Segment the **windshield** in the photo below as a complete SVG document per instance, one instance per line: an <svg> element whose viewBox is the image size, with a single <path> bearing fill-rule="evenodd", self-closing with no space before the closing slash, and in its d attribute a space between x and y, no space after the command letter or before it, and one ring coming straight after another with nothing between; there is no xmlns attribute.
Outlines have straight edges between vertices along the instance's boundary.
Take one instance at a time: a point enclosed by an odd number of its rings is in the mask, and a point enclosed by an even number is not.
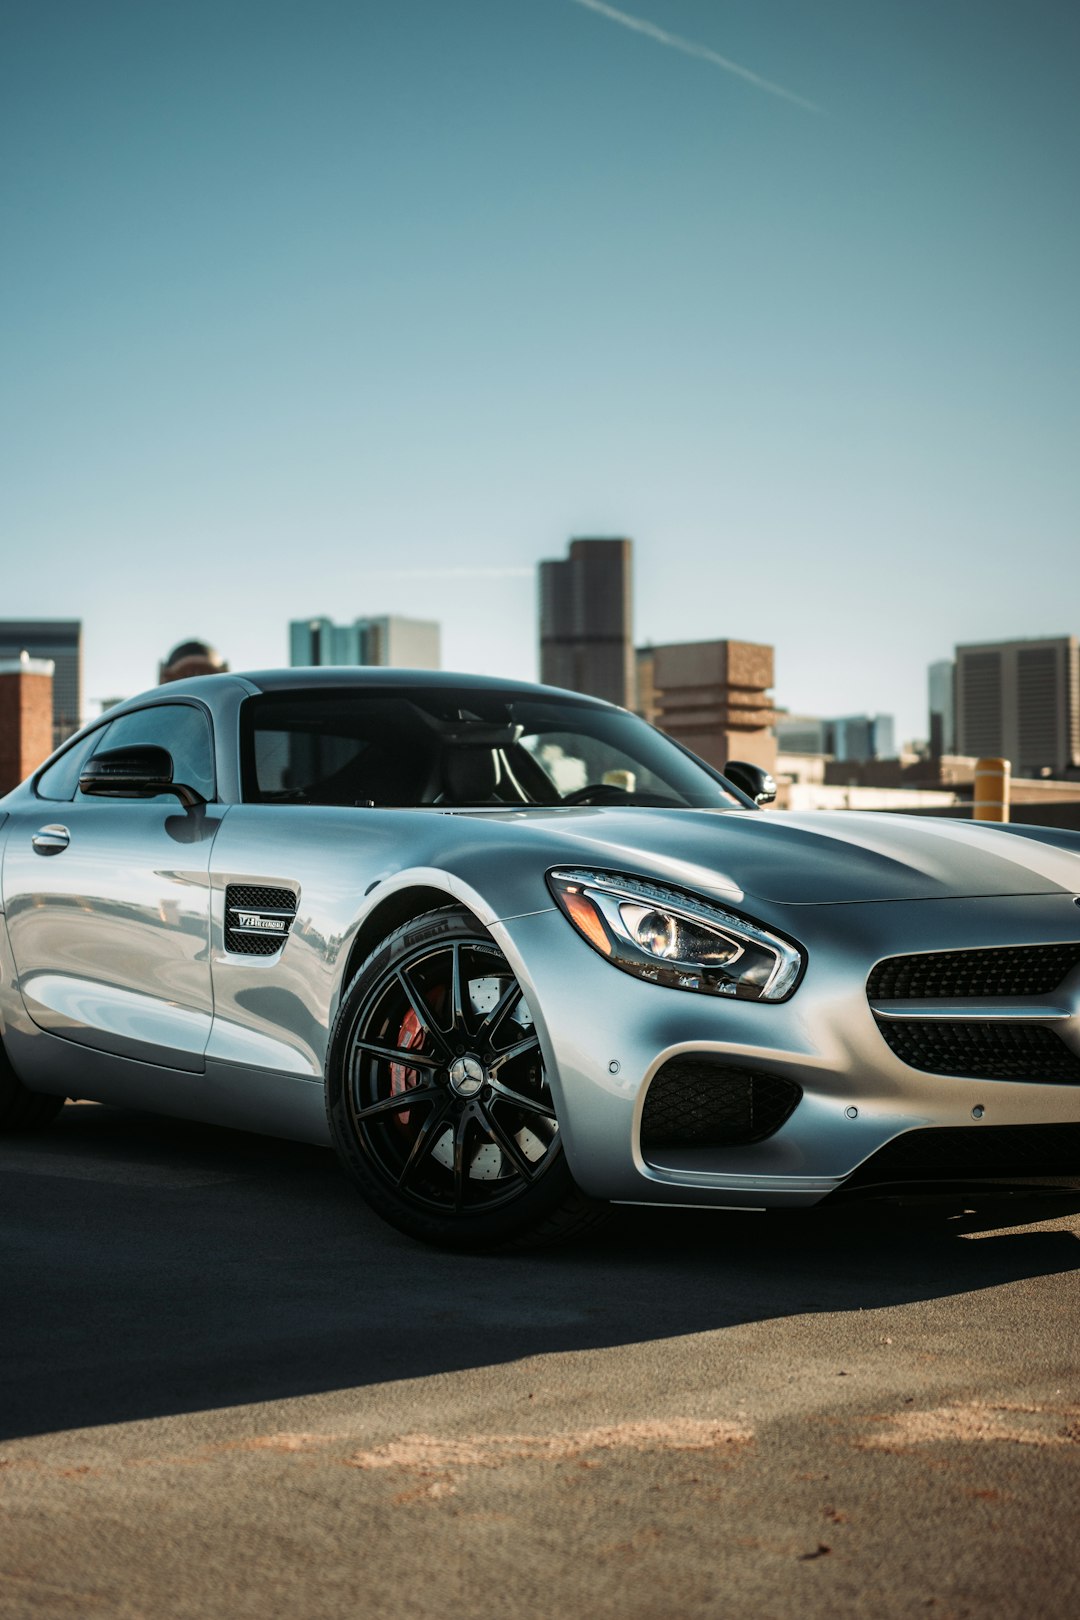
<svg viewBox="0 0 1080 1620"><path fill-rule="evenodd" d="M707 769L643 721L623 710L565 698L451 688L394 690L385 688L375 691L301 692L250 697L241 710L243 795L246 802L403 807L431 806L507 808L606 805L678 808L746 808L746 801L715 779Z"/></svg>

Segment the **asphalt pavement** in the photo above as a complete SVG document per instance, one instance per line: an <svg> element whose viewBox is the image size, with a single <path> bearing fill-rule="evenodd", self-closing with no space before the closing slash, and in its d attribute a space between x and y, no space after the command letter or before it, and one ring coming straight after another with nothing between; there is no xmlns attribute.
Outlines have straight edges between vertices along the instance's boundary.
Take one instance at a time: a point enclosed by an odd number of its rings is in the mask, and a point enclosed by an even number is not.
<svg viewBox="0 0 1080 1620"><path fill-rule="evenodd" d="M965 1215L856 1208L781 1217L625 1209L586 1242L553 1252L477 1258L431 1252L387 1229L363 1207L326 1151L90 1105L69 1105L53 1129L0 1144L0 1616L296 1618L584 1615L622 1620L842 1616L1067 1617L1080 1613L1080 1218L1076 1204L1021 1204Z"/></svg>

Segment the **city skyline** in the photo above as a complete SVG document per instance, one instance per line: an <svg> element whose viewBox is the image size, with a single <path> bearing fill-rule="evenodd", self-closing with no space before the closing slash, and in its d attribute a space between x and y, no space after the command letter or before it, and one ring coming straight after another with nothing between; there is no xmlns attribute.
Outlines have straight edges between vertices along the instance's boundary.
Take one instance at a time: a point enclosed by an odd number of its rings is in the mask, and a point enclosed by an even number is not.
<svg viewBox="0 0 1080 1620"><path fill-rule="evenodd" d="M289 657L277 661L247 662L243 667L254 671L259 668L286 667L304 662L372 662L397 667L440 667L438 649L443 627L440 621L421 621L390 615L374 615L337 628L329 619L292 620L285 625L285 633L289 646ZM959 751L959 740L955 735L957 724L956 697L951 688L956 660L973 649L957 642L953 648L954 658L933 661L923 672L924 686L923 728L905 732L901 730L893 713L833 715L811 714L808 706L778 701L770 689L770 703L774 708L780 749L834 752L831 747L812 748L809 741L795 744L780 733L816 728L823 736L835 728L853 724L858 728L881 726L887 742L885 750L876 744L866 756L883 757L901 752L912 743L934 750L935 707L943 702L938 686L944 670L949 672L951 713L945 723L945 733L948 744L942 751L949 754ZM343 648L351 637L357 657L319 657L308 659L297 656L300 632L314 632L317 626L330 631ZM163 677L165 666L159 658L157 668L158 679L102 698L92 695L84 700L83 721L94 718L99 707L107 708L126 697L137 695L139 691L152 689ZM58 626L48 621L29 618L14 628L24 631L21 641L38 648ZM385 645L377 637L386 639L394 625L405 639L401 644L426 648L426 658L407 660L393 657L392 637ZM1048 642L1075 644L1077 637L1066 636L1049 638L1033 637L1008 637L1003 644L1019 648L1029 643L1041 648ZM631 649L636 657L639 673L642 659L664 649L653 642L631 642ZM371 657L358 655L366 627L375 627L376 640L371 645ZM710 642L694 643L683 638L669 647L720 646L729 638L712 638ZM536 628L537 663L542 663L544 643L542 620L538 617ZM82 666L82 621L72 620L63 627L77 634L80 650L78 663ZM15 645L21 638L8 634L8 654L16 655L27 648ZM204 648L214 660L220 656L200 640L189 644L191 648ZM462 665L459 672L505 674L512 679L508 671L474 669L469 671ZM551 566L550 561L541 560L536 570L539 581ZM569 542L571 548L597 544L579 539ZM591 691L591 685L572 683L572 689ZM838 758L848 757L846 745L836 748ZM66 721L61 728L65 737L75 728ZM769 652L770 666L776 650L767 644L762 650ZM219 667L229 669L229 663L224 661ZM632 540L618 543L632 546ZM185 645L175 651L186 651ZM538 584L538 597L543 588ZM238 674L244 671L236 665ZM57 741L63 740L58 731ZM0 630L6 628L0 621ZM632 706L641 707L636 701ZM613 543L601 541L601 545Z"/></svg>
<svg viewBox="0 0 1080 1620"><path fill-rule="evenodd" d="M6 617L84 620L88 697L151 686L162 649L192 634L209 638L237 669L287 663L286 623L303 607L441 620L445 668L536 676L535 565L577 535L631 535L637 550L635 644L732 638L776 646L776 702L804 713L895 713L899 740L926 735L925 670L959 644L1070 634L1080 508L1075 470L1080 334L1074 299L1080 229L1071 198L1080 116L1071 81L1080 16L1064 4L982 5L978 18L922 0L884 11L847 0L717 8L692 0L634 0L629 9L561 0L368 3L218 7L37 6L14 0L0 66L6 383L0 493Z"/></svg>

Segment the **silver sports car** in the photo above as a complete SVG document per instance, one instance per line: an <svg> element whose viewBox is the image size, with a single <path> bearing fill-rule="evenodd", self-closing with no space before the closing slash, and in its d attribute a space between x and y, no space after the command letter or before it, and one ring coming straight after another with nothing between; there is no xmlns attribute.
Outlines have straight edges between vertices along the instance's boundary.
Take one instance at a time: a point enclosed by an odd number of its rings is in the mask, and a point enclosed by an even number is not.
<svg viewBox="0 0 1080 1620"><path fill-rule="evenodd" d="M766 795L749 769L720 775L629 712L567 692L476 677L385 670L321 669L203 677L130 699L87 727L0 804L0 1127L42 1125L70 1095L334 1145L344 1167L379 1214L411 1235L447 1245L484 1247L574 1234L613 1201L750 1209L911 1190L1080 1186L1080 834L872 814L764 814L735 779Z"/></svg>

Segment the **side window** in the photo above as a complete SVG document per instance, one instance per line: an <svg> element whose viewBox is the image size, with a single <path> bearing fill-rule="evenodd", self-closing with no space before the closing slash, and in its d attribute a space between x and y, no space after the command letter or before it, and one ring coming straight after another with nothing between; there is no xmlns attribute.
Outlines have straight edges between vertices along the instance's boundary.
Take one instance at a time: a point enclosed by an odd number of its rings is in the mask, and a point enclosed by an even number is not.
<svg viewBox="0 0 1080 1620"><path fill-rule="evenodd" d="M254 757L256 781L260 795L269 798L287 798L291 795L308 795L315 784L351 776L360 770L364 756L370 753L371 742L355 736L293 730L257 730L254 735Z"/></svg>
<svg viewBox="0 0 1080 1620"><path fill-rule="evenodd" d="M196 788L208 801L216 797L212 741L209 723L202 709L182 704L160 704L120 716L96 736L98 745L92 750L94 754L115 748L151 745L166 749L172 755L174 780Z"/></svg>
<svg viewBox="0 0 1080 1620"><path fill-rule="evenodd" d="M74 799L83 765L100 742L102 734L100 729L91 733L69 748L45 770L37 780L35 792L39 798L54 801L69 802Z"/></svg>

